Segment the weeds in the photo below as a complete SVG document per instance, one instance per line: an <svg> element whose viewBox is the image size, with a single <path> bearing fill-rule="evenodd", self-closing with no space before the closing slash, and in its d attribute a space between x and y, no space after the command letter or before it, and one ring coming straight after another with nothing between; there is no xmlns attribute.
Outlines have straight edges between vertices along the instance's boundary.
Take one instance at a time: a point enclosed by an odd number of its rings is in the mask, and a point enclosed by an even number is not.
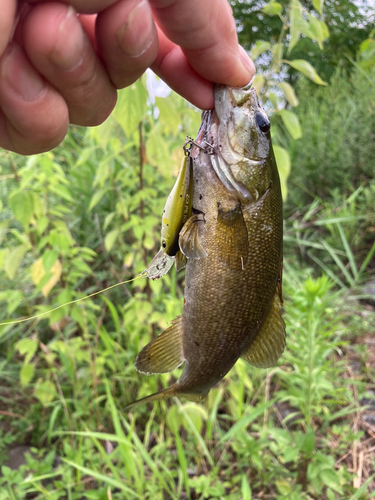
<svg viewBox="0 0 375 500"><path fill-rule="evenodd" d="M373 452L375 448L374 385L375 348L371 342L375 324L374 309L358 302L374 262L374 184L369 182L343 196L336 192L326 202L318 199L300 211L287 214L284 285L287 349L273 370L252 369L240 359L221 384L214 388L202 405L178 400L142 406L130 415L121 411L129 402L170 384L176 374L150 377L137 374L133 366L137 352L181 312L183 278L173 273L154 283L142 280L59 310L39 321L0 327L0 500L45 499L140 499L165 500L196 499L368 500L374 496ZM74 129L61 150L25 160L0 156L7 184L0 189L4 208L0 220L1 319L31 315L78 298L139 273L154 253L160 213L168 188L170 159L178 140L165 131L156 137L147 114L143 119L143 137L136 132L118 138L120 124L109 123L83 137ZM12 471L5 456L19 442L29 447L25 464ZM162 144L157 153L167 162L161 170L152 166L156 139ZM150 161L138 166L141 138L149 149ZM171 107L180 122L195 120L193 113L181 119L181 106L172 100ZM78 157L74 150L76 141L84 148ZM20 210L20 199L31 211Z"/></svg>

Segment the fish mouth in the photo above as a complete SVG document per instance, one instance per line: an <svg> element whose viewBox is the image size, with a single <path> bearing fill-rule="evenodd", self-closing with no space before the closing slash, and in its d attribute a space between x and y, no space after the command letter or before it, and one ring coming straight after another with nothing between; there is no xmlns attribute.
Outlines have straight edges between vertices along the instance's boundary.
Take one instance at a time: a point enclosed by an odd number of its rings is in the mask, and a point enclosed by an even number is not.
<svg viewBox="0 0 375 500"><path fill-rule="evenodd" d="M221 120L229 105L230 107L245 107L249 109L255 109L260 107L255 88L252 86L253 78L248 84L243 87L229 87L222 85L214 84L215 110Z"/></svg>

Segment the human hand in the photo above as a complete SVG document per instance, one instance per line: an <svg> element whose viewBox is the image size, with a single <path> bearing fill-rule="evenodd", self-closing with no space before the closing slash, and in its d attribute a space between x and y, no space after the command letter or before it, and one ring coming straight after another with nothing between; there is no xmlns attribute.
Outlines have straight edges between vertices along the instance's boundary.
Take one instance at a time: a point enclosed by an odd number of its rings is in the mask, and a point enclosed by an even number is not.
<svg viewBox="0 0 375 500"><path fill-rule="evenodd" d="M245 51L238 46L235 24L227 0L105 0L66 0L69 5L32 0L28 4L18 2L18 15L16 15L17 0L1 0L2 9L0 16L0 147L24 154L33 154L52 149L64 138L70 123L86 126L98 125L108 117L116 102L116 90L132 84L149 66L173 89L198 107L208 109L213 107L212 81L233 86L244 86L252 77L255 70Z"/></svg>

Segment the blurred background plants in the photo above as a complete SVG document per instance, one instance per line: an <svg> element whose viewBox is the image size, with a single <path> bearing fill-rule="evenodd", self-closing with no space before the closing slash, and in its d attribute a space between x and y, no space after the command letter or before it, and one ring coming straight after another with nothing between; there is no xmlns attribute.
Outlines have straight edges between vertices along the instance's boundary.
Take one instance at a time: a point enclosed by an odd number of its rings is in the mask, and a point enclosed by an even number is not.
<svg viewBox="0 0 375 500"><path fill-rule="evenodd" d="M134 414L124 414L121 409L130 401L166 386L177 374L148 378L135 372L134 359L140 349L182 311L184 276L173 271L159 281L137 280L81 302L65 306L35 321L0 327L0 499L184 499L369 499L375 496L374 462L375 436L374 338L375 324L375 185L374 174L375 114L375 45L372 25L374 13L364 4L348 2L292 2L232 2L241 41L251 52L260 71L254 82L272 121L273 140L281 174L285 204L284 291L288 346L276 368L257 371L240 361L202 404L174 401L140 407ZM146 92L157 83L149 76L120 92L116 110L104 124L91 130L72 127L64 143L52 152L27 158L0 151L0 322L37 314L133 277L144 269L158 249L161 211L180 164L185 136L197 132L201 115L179 97L163 89L163 98Z"/></svg>

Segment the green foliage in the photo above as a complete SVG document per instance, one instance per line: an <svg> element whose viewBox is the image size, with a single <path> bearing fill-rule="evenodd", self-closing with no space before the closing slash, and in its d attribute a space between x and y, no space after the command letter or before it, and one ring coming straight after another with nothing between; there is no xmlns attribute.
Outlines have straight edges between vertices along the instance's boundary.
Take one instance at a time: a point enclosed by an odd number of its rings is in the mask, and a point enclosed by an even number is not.
<svg viewBox="0 0 375 500"><path fill-rule="evenodd" d="M305 12L301 17L299 3L288 0L268 3L264 1L246 0L232 0L231 4L238 27L240 43L250 50L259 40L274 44L278 42L283 22L280 16L284 9L289 9L294 23L289 41L289 49L294 59L304 59L312 65L323 80L328 82L339 64L349 72L352 68L348 57L354 60L361 45L369 36L374 24L374 9L369 2L356 3L351 0L342 0L338 3L333 0L315 0L311 2L300 2ZM258 69L267 69L269 62L266 58L257 62ZM329 39L324 34L326 28L320 24L320 20L324 22L329 31ZM295 81L296 75L293 71L289 72L290 82Z"/></svg>
<svg viewBox="0 0 375 500"><path fill-rule="evenodd" d="M352 189L348 198L337 189L328 200L318 200L296 213L291 200L287 209L284 288L288 349L273 370L254 369L240 360L202 405L178 400L140 406L134 414L124 414L122 408L131 401L170 385L177 373L148 378L135 372L134 360L138 351L182 311L183 276L173 271L158 281L137 280L75 304L70 302L137 275L148 264L160 245L160 214L181 160L184 137L198 130L200 115L175 95L156 101L159 118L154 105L145 103L146 90L140 81L122 93L114 115L102 126L90 130L72 129L63 145L52 152L26 159L6 152L1 153L0 278L1 321L45 312L62 303L67 305L31 322L0 326L0 500L43 499L204 499L273 498L277 500L346 499L370 500L373 477L361 478L354 466L354 451L372 439L359 425L365 412L361 406L374 375L366 346L357 345L356 333L363 335L375 327L374 314L360 315L360 303L352 295L367 277L367 269L373 260L372 240L374 204L374 183ZM14 471L6 463L7 450L16 442L27 442L33 447L25 465ZM285 191L291 160L285 147L274 147ZM294 133L305 118L282 109L276 118ZM279 83L290 104L298 104L293 88ZM295 187L289 182L290 200L297 199ZM277 126L279 143L289 144ZM308 150L310 135L303 134L304 146Z"/></svg>
<svg viewBox="0 0 375 500"><path fill-rule="evenodd" d="M282 131L286 131L295 141L302 137L302 131L299 119L295 112L284 108L288 106L292 108L298 106L298 101L292 86L285 79L285 72L287 68L293 68L301 75L305 76L318 85L326 85L314 68L304 57L290 59L290 53L303 35L318 43L319 48L323 50L323 43L329 36L329 31L326 24L316 16L316 11L313 16L299 0L292 0L286 3L279 3L272 0L264 5L259 15L263 20L263 16L271 18L276 17L282 22L277 24L279 33L277 39L268 36L257 40L250 50L250 56L256 63L260 62L261 73L255 75L253 84L261 100L270 113L283 124ZM272 130L272 137L279 150L279 158L282 163L281 171L288 172L290 163L289 152L280 141L278 128ZM233 2L235 16L239 14L238 9L242 11L245 4ZM319 2L315 2L314 7L321 15L321 7ZM287 191L283 184L283 198L286 199ZM243 16L239 25L243 27ZM267 61L263 66L262 61Z"/></svg>
<svg viewBox="0 0 375 500"><path fill-rule="evenodd" d="M284 135L284 139L279 135L284 146L291 151L293 171L293 184L300 188L291 191L292 202L302 204L309 202L315 197L326 198L333 189L347 190L349 185L357 186L361 180L371 179L374 173L375 141L375 106L374 102L375 88L375 73L373 68L368 74L356 69L349 80L339 69L332 78L330 87L315 89L305 81L301 81L297 93L300 104L296 111L306 140L303 145L298 141L290 141L288 136Z"/></svg>

